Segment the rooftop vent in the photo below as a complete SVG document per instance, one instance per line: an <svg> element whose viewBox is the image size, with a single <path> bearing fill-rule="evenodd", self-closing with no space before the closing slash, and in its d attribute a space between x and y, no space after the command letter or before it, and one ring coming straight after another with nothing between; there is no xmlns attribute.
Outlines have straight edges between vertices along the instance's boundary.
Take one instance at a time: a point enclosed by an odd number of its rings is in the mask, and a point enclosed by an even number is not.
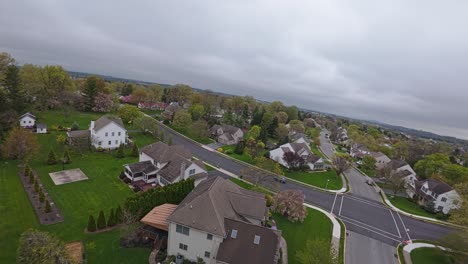
<svg viewBox="0 0 468 264"><path fill-rule="evenodd" d="M235 238L233 239L237 238L237 235L238 231L234 229L233 229L231 233L231 238Z"/></svg>
<svg viewBox="0 0 468 264"><path fill-rule="evenodd" d="M260 237L261 236L255 235L254 240L254 244L259 245L260 241Z"/></svg>

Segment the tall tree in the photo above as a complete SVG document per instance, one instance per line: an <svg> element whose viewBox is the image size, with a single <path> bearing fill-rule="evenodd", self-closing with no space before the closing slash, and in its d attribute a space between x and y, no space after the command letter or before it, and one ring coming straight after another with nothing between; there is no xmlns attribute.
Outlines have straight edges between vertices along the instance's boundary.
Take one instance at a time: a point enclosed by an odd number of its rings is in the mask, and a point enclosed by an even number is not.
<svg viewBox="0 0 468 264"><path fill-rule="evenodd" d="M10 65L6 67L5 75L3 82L0 82L3 86L6 91L6 96L8 99L8 106L18 112L23 112L25 105L25 96L22 89L20 85L19 68L14 65Z"/></svg>
<svg viewBox="0 0 468 264"><path fill-rule="evenodd" d="M18 159L24 162L28 160L38 152L39 148L38 142L36 136L29 131L20 127L14 127L9 133L4 142L3 147L3 153L6 158L14 159Z"/></svg>
<svg viewBox="0 0 468 264"><path fill-rule="evenodd" d="M144 115L143 114L136 106L126 104L126 105L121 106L118 111L118 114L121 119L126 123L132 123L137 119Z"/></svg>
<svg viewBox="0 0 468 264"><path fill-rule="evenodd" d="M105 82L100 78L96 76L91 76L87 78L82 91L84 98L84 105L85 111L91 111L95 106L95 101L98 94L100 92L104 89L105 85Z"/></svg>
<svg viewBox="0 0 468 264"><path fill-rule="evenodd" d="M69 257L64 245L60 240L53 235L46 232L31 229L29 229L21 234L18 245L17 254L17 263L23 264L38 263L44 263L67 264L71 262L70 257Z"/></svg>
<svg viewBox="0 0 468 264"><path fill-rule="evenodd" d="M192 118L190 114L190 113L185 110L181 110L177 112L176 112L174 116L173 124L175 128L181 129L185 129L189 128L192 122Z"/></svg>
<svg viewBox="0 0 468 264"><path fill-rule="evenodd" d="M350 159L349 155L343 154L338 153L332 157L332 164L333 164L335 168L337 173L337 177L351 167Z"/></svg>
<svg viewBox="0 0 468 264"><path fill-rule="evenodd" d="M277 119L278 119L278 123L280 123L281 125L281 123L285 124L288 120L288 116L286 112L280 111L282 112L278 112L276 115Z"/></svg>
<svg viewBox="0 0 468 264"><path fill-rule="evenodd" d="M286 190L282 191L275 195L273 202L272 209L275 212L287 217L289 221L294 222L303 222L307 215L307 210L304 205L305 196L302 191L298 190Z"/></svg>
<svg viewBox="0 0 468 264"><path fill-rule="evenodd" d="M189 109L189 113L191 114L193 122L194 121L196 121L200 119L204 114L204 109L203 105L199 104L193 104Z"/></svg>

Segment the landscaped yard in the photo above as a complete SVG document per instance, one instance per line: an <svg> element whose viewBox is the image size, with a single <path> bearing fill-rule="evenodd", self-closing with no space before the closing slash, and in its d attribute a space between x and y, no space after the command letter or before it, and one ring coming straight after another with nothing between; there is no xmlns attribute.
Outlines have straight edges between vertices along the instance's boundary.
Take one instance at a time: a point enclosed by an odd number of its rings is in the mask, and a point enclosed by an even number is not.
<svg viewBox="0 0 468 264"><path fill-rule="evenodd" d="M413 263L414 264L450 264L454 263L454 261L446 252L433 248L417 248L411 252L411 259Z"/></svg>
<svg viewBox="0 0 468 264"><path fill-rule="evenodd" d="M391 203L396 207L406 212L417 215L432 218L436 219L435 218L435 214L430 213L421 208L419 205L411 201L406 198L397 196L393 196L395 197L388 197Z"/></svg>
<svg viewBox="0 0 468 264"><path fill-rule="evenodd" d="M342 182L341 177L337 177L336 172L337 171L333 170L321 172L300 172L302 171L294 172L285 172L285 176L308 184L322 188L333 190L340 190L343 186Z"/></svg>
<svg viewBox="0 0 468 264"><path fill-rule="evenodd" d="M208 137L199 137L193 134L191 130L189 129L184 130L180 129L176 129L175 127L171 125L166 125L169 127L181 134L182 134L191 139L202 144L209 144L215 142L214 140ZM166 139L167 141L167 138Z"/></svg>
<svg viewBox="0 0 468 264"><path fill-rule="evenodd" d="M282 236L286 239L288 250L288 263L293 264L300 262L296 259L296 252L304 248L307 240L312 240L315 238L327 241L330 245L331 241L332 229L332 222L321 212L308 208L308 215L303 223L292 223L284 217L277 214L272 214L277 224L278 229L282 231Z"/></svg>
<svg viewBox="0 0 468 264"><path fill-rule="evenodd" d="M40 226L18 177L18 163L14 161L0 161L2 165L0 171L0 214L3 218L0 222L0 263L15 263L16 249L19 235L28 228L36 228L53 233L66 242L83 241L85 246L85 253L89 263L142 263L147 261L149 254L149 249L120 249L119 244L120 234L118 230L97 234L84 234L88 218L91 213L96 218L100 210L104 210L107 218L111 208L123 203L126 198L135 194L118 178L124 164L135 162L139 158L128 156L132 149L126 149L127 156L121 159L116 158L112 153L101 153L86 151L80 153L71 151L72 164L65 164L65 169L80 168L89 179L77 182L56 186L47 173L62 170L62 164L46 165L47 153L53 149L58 159L62 157L64 150L64 146L56 142L57 135L66 133L53 131L49 134L37 135L40 146L40 152L30 163L32 169L37 171L43 183L45 188L64 216L64 222L48 226ZM40 118L39 122L47 123L49 127L53 125L71 126L74 121L78 122L81 128L87 128L91 119L97 119L101 115L84 113L74 113L66 120L56 112L47 112L45 113L35 113ZM135 133L135 140L140 148L148 143L154 142L154 139L140 133Z"/></svg>
<svg viewBox="0 0 468 264"><path fill-rule="evenodd" d="M246 151L241 155L234 153L235 145L231 145L231 146L222 146L223 152L227 152L231 154L226 154L234 158L240 160L253 165L253 160L250 155L248 155Z"/></svg>

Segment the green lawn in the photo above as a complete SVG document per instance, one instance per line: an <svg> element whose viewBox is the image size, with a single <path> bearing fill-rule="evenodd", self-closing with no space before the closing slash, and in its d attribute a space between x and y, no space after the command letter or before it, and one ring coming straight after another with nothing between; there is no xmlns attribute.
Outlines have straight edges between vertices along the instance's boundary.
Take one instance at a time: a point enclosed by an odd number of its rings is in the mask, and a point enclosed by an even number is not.
<svg viewBox="0 0 468 264"><path fill-rule="evenodd" d="M435 218L435 214L430 213L421 208L420 207L419 205L411 201L406 198L397 196L392 197L394 198L389 197L390 202L396 207L406 212L417 215L432 218L436 219Z"/></svg>
<svg viewBox="0 0 468 264"><path fill-rule="evenodd" d="M414 264L450 264L455 263L452 257L451 257L443 251L439 250L435 248L417 248L411 252L411 259L413 263Z"/></svg>
<svg viewBox="0 0 468 264"><path fill-rule="evenodd" d="M322 157L325 163L326 160L326 158L323 154L318 148L318 146L314 143L310 143L311 151L316 155Z"/></svg>
<svg viewBox="0 0 468 264"><path fill-rule="evenodd" d="M272 194L271 191L267 190L266 188L260 187L256 187L253 185L238 179L234 178L230 178L230 180L238 185L243 188L249 190L260 192L267 194Z"/></svg>
<svg viewBox="0 0 468 264"><path fill-rule="evenodd" d="M303 223L291 223L284 217L277 214L273 214L273 217L277 223L278 229L282 231L282 236L286 239L288 250L288 262L291 264L299 263L296 258L296 252L304 247L307 240L312 240L315 238L321 239L331 243L332 223L324 214L316 210L308 208L308 215Z"/></svg>
<svg viewBox="0 0 468 264"><path fill-rule="evenodd" d="M332 190L338 190L343 187L341 177L337 177L335 169L330 171L318 172L289 172L285 171L285 176L311 185ZM327 183L328 180L328 185Z"/></svg>
<svg viewBox="0 0 468 264"><path fill-rule="evenodd" d="M33 114L37 116L38 120L36 121L39 123L46 123L49 130L54 126L71 127L74 122L77 122L81 130L82 129L88 129L90 124L90 120L95 120L105 114L101 113L83 112L73 111L67 114L62 111L44 111L42 112L34 112Z"/></svg>
<svg viewBox="0 0 468 264"><path fill-rule="evenodd" d="M124 164L137 161L138 157L129 157L130 149L126 150L127 156L122 159L115 158L112 153L101 153L85 151L81 153L71 152L72 164L65 165L65 169L79 168L88 176L88 180L56 186L47 173L62 170L62 164L49 166L44 163L51 148L56 153L57 158L61 158L65 147L57 143L56 138L58 134L63 132L52 132L48 134L36 135L40 144L40 152L30 163L31 167L38 172L45 188L64 216L65 221L54 225L44 226L39 224L25 192L17 175L17 162L11 161L0 161L2 165L0 182L0 214L3 218L0 222L0 263L15 263L17 242L20 234L28 228L36 228L53 233L66 242L81 240L85 242L85 250L89 263L141 263L148 260L149 249L119 249L119 230L98 234L87 234L83 232L86 227L89 214L93 214L96 218L99 211L103 209L107 217L111 208L123 203L126 198L135 194L118 178ZM65 125L70 124L75 120L80 123L80 127L99 116L94 114L73 114L75 118L65 121L59 116L54 116L52 111L44 113L35 113L41 118L39 122L45 122L49 124ZM135 133L135 140L140 147L154 140L140 133Z"/></svg>
<svg viewBox="0 0 468 264"><path fill-rule="evenodd" d="M253 165L253 160L250 155L247 154L246 151L241 155L234 153L235 145L231 145L233 146L223 146L222 148L224 152L228 151L232 153L230 154L226 154L234 158L240 160Z"/></svg>
<svg viewBox="0 0 468 264"><path fill-rule="evenodd" d="M166 125L169 127L181 134L182 134L191 139L202 144L209 144L215 142L214 140L207 137L200 137L196 136L192 133L190 129L178 129L171 125ZM166 139L167 141L167 138Z"/></svg>

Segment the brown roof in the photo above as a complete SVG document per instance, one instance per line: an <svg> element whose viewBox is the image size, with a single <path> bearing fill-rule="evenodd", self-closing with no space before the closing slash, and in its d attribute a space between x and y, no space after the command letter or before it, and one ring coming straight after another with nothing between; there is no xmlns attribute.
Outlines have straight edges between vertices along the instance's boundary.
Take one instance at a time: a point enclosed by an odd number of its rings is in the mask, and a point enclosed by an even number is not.
<svg viewBox="0 0 468 264"><path fill-rule="evenodd" d="M159 206L155 207L139 221L143 223L157 228L160 229L168 231L168 224L167 219L173 212L176 209L177 205L167 203Z"/></svg>
<svg viewBox="0 0 468 264"><path fill-rule="evenodd" d="M391 160L389 163L389 164L393 170L395 170L407 165L409 164L406 161L402 160Z"/></svg>
<svg viewBox="0 0 468 264"><path fill-rule="evenodd" d="M279 241L280 235L278 232L268 228L245 223L243 222L230 219L225 219L224 221L227 232L227 236L221 244L218 251L216 258L219 261L230 263L254 264L259 263L276 263L277 259L277 255L279 248ZM232 230L237 230L237 236L233 239L231 235ZM258 244L253 243L256 235L260 238Z"/></svg>
<svg viewBox="0 0 468 264"><path fill-rule="evenodd" d="M101 117L95 121L94 122L94 130L97 131L101 129L107 125L113 122L122 128L125 129L125 128L121 119L117 117L111 116L103 116Z"/></svg>
<svg viewBox="0 0 468 264"><path fill-rule="evenodd" d="M310 154L307 158L307 162L314 163L315 163L319 160L320 160L321 157L314 154Z"/></svg>
<svg viewBox="0 0 468 264"><path fill-rule="evenodd" d="M167 220L186 226L201 230L216 235L225 237L226 233L224 219L228 218L244 222L248 222L247 217L260 220L264 220L265 215L266 202L263 194L251 191L245 190L229 180L224 179L220 177L212 177L199 183L195 189L182 201L174 212Z"/></svg>
<svg viewBox="0 0 468 264"><path fill-rule="evenodd" d="M73 131L68 131L67 133L68 137L74 138L85 137L89 137L90 133L90 131L88 130L73 130L75 131L71 130Z"/></svg>
<svg viewBox="0 0 468 264"><path fill-rule="evenodd" d="M192 155L190 150L181 145L174 145L170 146L162 142L157 142L143 147L140 151L151 157L153 159L158 162L163 163L167 162L173 159L174 156L181 156L187 159L191 159Z"/></svg>

